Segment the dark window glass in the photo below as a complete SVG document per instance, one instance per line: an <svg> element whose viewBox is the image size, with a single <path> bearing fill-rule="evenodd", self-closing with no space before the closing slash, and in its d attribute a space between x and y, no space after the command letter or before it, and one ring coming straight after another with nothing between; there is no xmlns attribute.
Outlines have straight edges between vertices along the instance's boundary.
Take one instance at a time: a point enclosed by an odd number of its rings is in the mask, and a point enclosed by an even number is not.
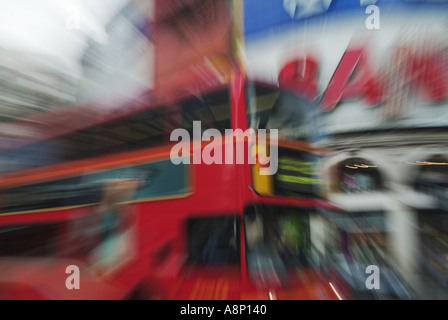
<svg viewBox="0 0 448 320"><path fill-rule="evenodd" d="M61 159L56 159L56 162L63 160L72 160L91 157L94 153L95 132L94 128L88 128L86 129L80 130L61 137L61 138L56 139L61 149Z"/></svg>
<svg viewBox="0 0 448 320"><path fill-rule="evenodd" d="M193 121L201 121L202 129L216 128L222 132L231 128L230 106L228 89L188 99L177 104L166 106L144 111L136 114L106 123L73 132L53 139L29 145L0 154L0 173L12 172L25 169L38 167L68 161L100 156L157 145L169 140L170 134L174 129L185 128L192 134Z"/></svg>
<svg viewBox="0 0 448 320"><path fill-rule="evenodd" d="M188 220L187 224L188 242L188 259L189 263L196 264L225 265L236 264L240 262L239 222L238 216L227 216L225 217L197 218Z"/></svg>
<svg viewBox="0 0 448 320"><path fill-rule="evenodd" d="M4 226L0 227L0 256L51 256L56 254L58 235L58 224L35 224L37 225L13 226Z"/></svg>
<svg viewBox="0 0 448 320"><path fill-rule="evenodd" d="M164 141L165 131L165 108L159 108L134 115L130 119L130 128L129 149L136 149L150 146L162 143Z"/></svg>
<svg viewBox="0 0 448 320"><path fill-rule="evenodd" d="M339 168L339 178L340 190L344 193L361 193L378 191L384 189L382 178L377 166L364 159L358 158L351 158L340 163Z"/></svg>
<svg viewBox="0 0 448 320"><path fill-rule="evenodd" d="M416 172L417 170L416 178L414 184L415 189L421 192L427 193L432 195L436 197L439 203L440 207L446 207L446 198L448 194L447 190L448 188L448 167L447 165L448 161L445 157L439 156L434 156L423 162L418 165L414 164L418 162L413 162Z"/></svg>
<svg viewBox="0 0 448 320"><path fill-rule="evenodd" d="M445 290L448 290L448 282L442 280L447 278L448 272L448 218L446 210L434 210L419 210L419 217L420 255L421 269L423 273L422 277L430 280L425 283L425 290L427 293L427 298L434 299L443 298L443 295L436 296ZM438 290L432 291L437 286Z"/></svg>
<svg viewBox="0 0 448 320"><path fill-rule="evenodd" d="M283 91L278 88L273 88L249 83L246 87L246 95L248 119L249 127L255 129L278 129L279 137L294 139L308 140L312 137L313 121L313 117L316 109L312 102L299 97L299 96Z"/></svg>
<svg viewBox="0 0 448 320"><path fill-rule="evenodd" d="M165 121L167 137L167 140L169 140L169 137L172 131L179 128L183 128L183 121L182 106L179 102L178 104L173 104L166 107L166 114Z"/></svg>
<svg viewBox="0 0 448 320"><path fill-rule="evenodd" d="M132 195L132 200L139 200L184 194L189 191L188 167L181 165L173 165L170 160L160 161L98 171L68 178L54 180L15 187L7 188L0 190L0 212L11 212L73 206L95 204L100 202L102 191L107 181L121 179L135 179L139 181L138 187Z"/></svg>
<svg viewBox="0 0 448 320"><path fill-rule="evenodd" d="M212 128L219 129L223 134L226 129L231 129L231 112L228 89L204 95L194 97L182 102L182 128L186 129L191 135L193 131L193 121L201 121L201 127L202 131Z"/></svg>
<svg viewBox="0 0 448 320"><path fill-rule="evenodd" d="M97 203L100 202L102 187L100 183L93 183L84 185L80 185L72 178L69 179L59 180L43 183L7 189L2 191L1 196L1 207L0 212L13 212L72 206Z"/></svg>
<svg viewBox="0 0 448 320"><path fill-rule="evenodd" d="M309 266L311 263L310 218L310 213L308 209L293 208L259 205L255 205L248 208L245 215L245 228L247 251L247 259L248 267L255 273L261 272L267 274L272 273L281 276L285 276L286 269L291 267L295 268Z"/></svg>
<svg viewBox="0 0 448 320"><path fill-rule="evenodd" d="M128 143L130 134L129 125L129 121L125 118L116 121L100 125L96 127L95 138L95 156L101 156L107 154L125 151L128 149Z"/></svg>
<svg viewBox="0 0 448 320"><path fill-rule="evenodd" d="M62 161L64 153L64 144L56 140L50 140L24 146L8 151L0 153L0 173L6 173L48 165L50 165Z"/></svg>

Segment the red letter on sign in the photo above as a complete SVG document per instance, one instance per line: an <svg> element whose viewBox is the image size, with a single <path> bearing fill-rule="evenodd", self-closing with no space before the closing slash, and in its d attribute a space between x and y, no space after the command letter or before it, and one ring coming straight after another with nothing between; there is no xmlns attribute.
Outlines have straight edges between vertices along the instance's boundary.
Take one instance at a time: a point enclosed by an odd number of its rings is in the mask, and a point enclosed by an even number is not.
<svg viewBox="0 0 448 320"><path fill-rule="evenodd" d="M428 102L440 102L448 99L448 50L446 48L440 51L432 53L426 53L420 58L415 61L414 71L417 75L414 82L418 89L422 89L424 88L427 95Z"/></svg>
<svg viewBox="0 0 448 320"><path fill-rule="evenodd" d="M279 86L297 93L308 99L314 99L317 93L318 79L318 64L312 57L307 57L304 59L298 59L290 62L285 65L280 72L278 78Z"/></svg>
<svg viewBox="0 0 448 320"><path fill-rule="evenodd" d="M375 104L381 101L383 93L379 84L374 79L365 57L365 50L363 48L357 49L347 50L341 60L333 76L323 97L319 108L326 111L331 111L341 99L365 96L369 103ZM362 73L358 73L360 69Z"/></svg>

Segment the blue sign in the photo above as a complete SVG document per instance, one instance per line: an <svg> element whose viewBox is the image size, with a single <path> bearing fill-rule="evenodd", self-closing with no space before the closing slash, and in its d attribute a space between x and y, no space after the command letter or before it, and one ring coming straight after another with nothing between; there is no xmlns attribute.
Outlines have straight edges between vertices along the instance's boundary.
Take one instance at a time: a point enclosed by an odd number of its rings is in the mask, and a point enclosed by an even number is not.
<svg viewBox="0 0 448 320"><path fill-rule="evenodd" d="M383 12L383 9L389 12L397 12L397 10L418 10L427 9L448 10L448 0L244 0L244 8L245 16L244 20L245 30L245 35L248 39L253 35L281 27L296 26L300 27L311 21L318 21L333 18L346 13L353 14L360 14L360 16L365 16L366 7L370 5L377 5Z"/></svg>

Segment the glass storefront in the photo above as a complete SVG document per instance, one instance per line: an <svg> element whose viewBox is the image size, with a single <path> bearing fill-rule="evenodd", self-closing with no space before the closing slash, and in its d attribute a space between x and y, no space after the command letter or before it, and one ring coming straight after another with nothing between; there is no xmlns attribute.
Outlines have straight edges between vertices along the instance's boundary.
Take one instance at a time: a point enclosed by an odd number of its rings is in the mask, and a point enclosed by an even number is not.
<svg viewBox="0 0 448 320"><path fill-rule="evenodd" d="M408 299L414 297L412 292L400 275L392 257L390 242L390 233L384 212L380 211L373 212L324 212L327 222L327 239L326 243L327 259L327 264L335 276L339 278L345 283L354 299ZM366 285L366 280L369 275L366 268L373 265L378 267L380 271L381 287L377 290L369 290Z"/></svg>

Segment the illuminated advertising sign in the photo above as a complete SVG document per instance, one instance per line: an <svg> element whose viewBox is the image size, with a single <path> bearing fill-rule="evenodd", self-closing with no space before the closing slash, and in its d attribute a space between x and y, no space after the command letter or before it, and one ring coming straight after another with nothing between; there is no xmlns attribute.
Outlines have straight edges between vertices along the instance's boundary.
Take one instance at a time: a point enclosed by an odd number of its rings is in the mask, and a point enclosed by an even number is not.
<svg viewBox="0 0 448 320"><path fill-rule="evenodd" d="M284 89L293 91L309 99L314 99L320 115L318 126L319 134L373 130L448 126L448 30L445 17L448 10L448 1L412 1L399 0L391 1L297 1L245 0L246 13L245 28L247 74L251 78L272 83ZM366 28L366 20L370 17L365 8L374 2L380 13L379 30Z"/></svg>

